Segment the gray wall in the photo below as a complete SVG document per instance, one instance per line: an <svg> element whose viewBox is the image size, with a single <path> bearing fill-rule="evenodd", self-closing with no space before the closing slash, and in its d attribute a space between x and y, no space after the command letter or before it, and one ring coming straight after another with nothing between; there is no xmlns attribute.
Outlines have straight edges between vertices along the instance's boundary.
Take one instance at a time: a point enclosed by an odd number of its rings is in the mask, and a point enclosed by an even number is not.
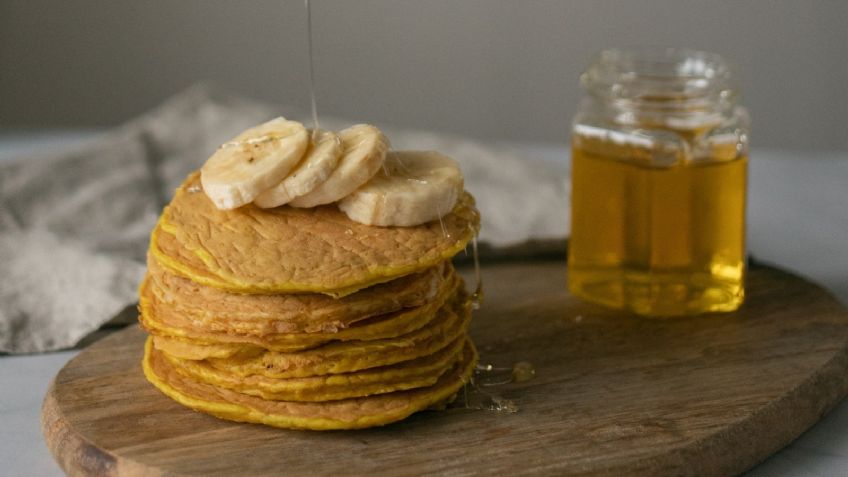
<svg viewBox="0 0 848 477"><path fill-rule="evenodd" d="M594 52L606 46L644 44L685 46L722 52L737 64L745 100L754 118L754 145L791 148L848 149L848 0L751 0L747 1L613 0L556 1L480 0L467 1L313 0L319 111L364 120L456 132L483 138L562 141L580 94L576 78ZM305 16L302 0L232 0L0 0L0 128L113 125L137 114L194 82L208 79L234 91L307 109L308 103Z"/></svg>

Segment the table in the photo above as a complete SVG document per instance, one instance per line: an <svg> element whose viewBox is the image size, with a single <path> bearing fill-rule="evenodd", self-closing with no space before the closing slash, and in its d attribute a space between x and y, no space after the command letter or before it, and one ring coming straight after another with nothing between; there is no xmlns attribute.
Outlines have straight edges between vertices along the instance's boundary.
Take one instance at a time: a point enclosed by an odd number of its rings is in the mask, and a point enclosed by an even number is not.
<svg viewBox="0 0 848 477"><path fill-rule="evenodd" d="M848 169L848 151L826 152L771 150L753 148L750 167L748 239L750 252L758 260L781 266L824 286L844 303L848 304ZM42 440L39 423L41 401L53 376L77 352L66 351L39 355L0 357L0 460L7 475L61 475L61 471L53 461ZM746 474L750 477L783 476L804 477L848 475L848 400L793 443ZM66 131L0 132L0 161L34 152L66 146L93 136L97 131L85 130ZM510 142L501 145L521 155L568 166L566 145Z"/></svg>

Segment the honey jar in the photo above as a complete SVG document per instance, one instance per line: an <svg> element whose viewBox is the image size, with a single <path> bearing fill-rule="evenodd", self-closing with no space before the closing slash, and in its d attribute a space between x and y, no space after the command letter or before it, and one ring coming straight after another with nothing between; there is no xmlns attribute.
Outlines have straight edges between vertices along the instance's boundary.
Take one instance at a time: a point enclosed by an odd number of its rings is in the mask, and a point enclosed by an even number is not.
<svg viewBox="0 0 848 477"><path fill-rule="evenodd" d="M568 261L568 286L572 293L586 300L648 316L672 316L736 310L744 301L744 281L746 268L745 217L749 122L746 110L737 103L738 96L728 63L715 53L677 49L607 50L600 53L580 78L586 94L571 128L572 155L571 230Z"/></svg>

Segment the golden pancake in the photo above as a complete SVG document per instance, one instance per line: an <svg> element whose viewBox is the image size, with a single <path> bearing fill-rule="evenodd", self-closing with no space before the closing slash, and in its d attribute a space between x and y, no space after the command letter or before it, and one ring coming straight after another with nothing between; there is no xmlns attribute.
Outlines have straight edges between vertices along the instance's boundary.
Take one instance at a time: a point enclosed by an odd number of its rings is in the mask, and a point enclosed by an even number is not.
<svg viewBox="0 0 848 477"><path fill-rule="evenodd" d="M153 352L152 342L148 339L143 362L144 374L150 382L162 392L182 405L226 419L243 422L261 423L270 426L297 429L328 430L337 429L356 429L383 425L403 419L416 412L445 402L452 398L470 378L477 360L473 346L466 347L461 360L453 369L446 373L432 386L371 396L324 402L271 401L198 382L184 376L175 370L171 363L160 354Z"/></svg>
<svg viewBox="0 0 848 477"><path fill-rule="evenodd" d="M179 373L194 380L269 400L280 400L304 402L314 402L336 400L398 391L430 386L436 383L439 377L450 369L460 357L467 340L466 336L461 336L451 344L431 355L397 364L350 373L302 378L275 379L258 376L240 377L215 368L202 361L182 360L163 353ZM154 352L160 352L154 345Z"/></svg>
<svg viewBox="0 0 848 477"><path fill-rule="evenodd" d="M469 194L464 193L453 210L440 220L413 227L374 227L352 221L333 205L302 209L284 206L265 210L251 205L228 211L218 210L202 191L198 173L193 173L178 189L173 200L165 209L151 237L151 253L162 266L195 282L240 293L294 293L313 292L343 296L364 288L429 268L451 257L464 248L479 230L479 215Z"/></svg>
<svg viewBox="0 0 848 477"><path fill-rule="evenodd" d="M251 351L258 355L264 352L262 349L251 346L241 346L230 344L219 344L212 342L204 342L177 337L169 336L158 336L152 333L152 337L155 347L159 350L171 356L182 359L191 360L202 360L212 358L228 358L237 354L244 356L248 355ZM142 326L146 331L150 332L150 330L142 321Z"/></svg>
<svg viewBox="0 0 848 477"><path fill-rule="evenodd" d="M143 281L140 294L139 319L141 326L154 335L157 348L180 358L198 360L214 357L223 358L246 352L267 350L287 353L311 349L332 341L374 340L397 337L422 328L435 318L439 309L450 299L456 296L460 287L465 286L459 276L455 275L452 281L453 285L439 294L434 300L426 304L367 319L335 332L280 334L261 336L222 331L207 331L204 326L163 309L155 296L146 292L150 280Z"/></svg>
<svg viewBox="0 0 848 477"><path fill-rule="evenodd" d="M288 378L347 373L370 368L389 365L429 355L443 348L465 333L470 319L470 303L464 294L440 308L435 318L423 328L398 337L378 340L363 341L334 342L313 349L292 353L265 351L258 355L252 352L245 357L240 354L221 359L215 358L206 360L213 367L241 377L257 375L273 378Z"/></svg>
<svg viewBox="0 0 848 477"><path fill-rule="evenodd" d="M262 336L284 333L332 333L369 318L416 306L424 305L452 286L457 276L450 262L444 262L423 271L365 289L338 299L322 294L249 295L228 293L216 288L200 285L166 271L148 255L148 272L151 282L148 286L163 308L195 323L202 324L204 329ZM143 285L140 294L144 298L148 293Z"/></svg>

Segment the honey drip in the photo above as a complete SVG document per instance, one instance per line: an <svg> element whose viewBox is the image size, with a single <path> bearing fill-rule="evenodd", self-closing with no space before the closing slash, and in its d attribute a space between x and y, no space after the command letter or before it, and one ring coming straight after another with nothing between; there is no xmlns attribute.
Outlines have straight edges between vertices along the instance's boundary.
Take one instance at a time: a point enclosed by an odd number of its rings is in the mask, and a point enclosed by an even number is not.
<svg viewBox="0 0 848 477"><path fill-rule="evenodd" d="M441 228L442 234L444 238L450 238L450 236L447 231L443 218L441 210L437 207L437 212L439 223Z"/></svg>
<svg viewBox="0 0 848 477"><path fill-rule="evenodd" d="M305 0L305 5L307 17L307 39L309 63L309 88L311 104L312 122L312 142L315 143L319 129L319 125L315 90L313 46L312 24L311 5L310 0Z"/></svg>
<svg viewBox="0 0 848 477"><path fill-rule="evenodd" d="M484 298L483 285L481 275L477 240L476 235L472 240L473 264L474 262L475 278L476 282L475 291L471 294L472 308L477 311L481 306Z"/></svg>
<svg viewBox="0 0 848 477"><path fill-rule="evenodd" d="M513 413L518 412L519 408L515 402L482 388L499 386L508 384L524 382L535 377L535 370L530 362L522 361L509 368L496 367L490 364L477 366L473 375L463 390L465 408L498 412ZM313 44L311 7L310 0L304 0L307 14L307 39L309 63L309 87L313 129L311 138L314 143L319 130L315 84ZM472 240L472 249L476 283L475 290L471 296L473 310L479 309L483 300L483 291L477 240L475 236ZM437 211L442 232L446 238L450 238L443 221L441 211ZM383 164L383 173L388 177L391 173ZM352 234L349 228L345 233ZM416 181L423 183L427 181ZM402 162L401 167L405 168Z"/></svg>

